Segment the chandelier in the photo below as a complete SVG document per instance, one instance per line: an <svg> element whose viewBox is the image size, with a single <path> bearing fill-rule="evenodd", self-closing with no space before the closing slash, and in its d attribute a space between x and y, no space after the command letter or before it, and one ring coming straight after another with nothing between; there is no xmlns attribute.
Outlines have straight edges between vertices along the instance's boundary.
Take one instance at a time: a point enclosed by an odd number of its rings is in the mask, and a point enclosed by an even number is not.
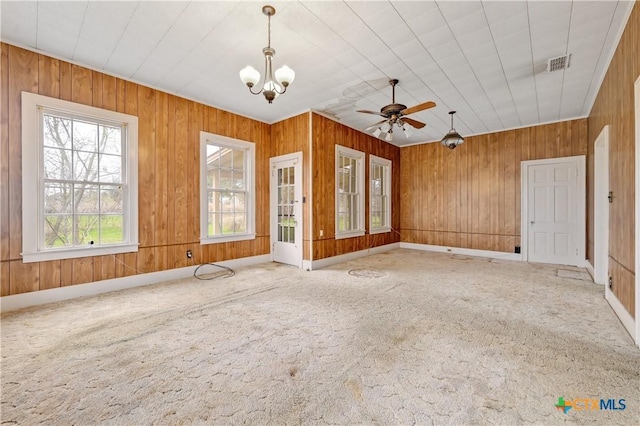
<svg viewBox="0 0 640 426"><path fill-rule="evenodd" d="M276 12L275 8L269 5L265 5L262 9L263 14L268 17L268 42L267 47L263 48L263 52L265 60L264 71L264 83L262 87L259 91L254 92L252 88L257 85L261 77L260 72L250 66L243 68L239 73L241 81L248 86L250 93L257 95L262 93L267 101L271 104L274 99L279 95L285 93L288 86L294 81L295 73L292 69L285 65L275 71L275 80L272 65L272 60L276 50L270 46L271 34L271 27L270 22L271 18Z"/></svg>
<svg viewBox="0 0 640 426"><path fill-rule="evenodd" d="M449 113L451 116L451 128L449 132L441 139L441 144L451 149L457 148L455 147L464 143L464 138L454 129L453 124L453 116L457 111L450 111Z"/></svg>

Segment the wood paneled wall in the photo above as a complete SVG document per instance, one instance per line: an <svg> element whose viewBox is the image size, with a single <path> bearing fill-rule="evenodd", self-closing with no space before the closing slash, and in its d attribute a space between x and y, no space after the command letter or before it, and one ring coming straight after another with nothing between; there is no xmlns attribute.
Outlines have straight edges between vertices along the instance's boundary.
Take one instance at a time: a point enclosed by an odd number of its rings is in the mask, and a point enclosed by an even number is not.
<svg viewBox="0 0 640 426"><path fill-rule="evenodd" d="M365 187L365 215L366 229L369 229L369 154L392 160L392 228L398 230L400 223L400 177L401 171L400 148L326 118L318 114L312 113L312 141L313 177L312 184L313 198L312 202L313 226L312 234L313 242L313 260L317 260L401 241L397 231L335 240L335 146L339 145L365 152ZM320 230L324 232L320 238Z"/></svg>
<svg viewBox="0 0 640 426"><path fill-rule="evenodd" d="M609 187L615 197L609 211L609 274L613 279L613 292L631 315L635 317L635 240L638 224L634 224L635 180L635 126L634 83L640 75L640 6L637 2L633 9L588 119L588 150L589 154L588 169L588 250L587 255L590 262L594 265L594 147L595 141L604 126L610 125L609 141L610 145L609 160Z"/></svg>
<svg viewBox="0 0 640 426"><path fill-rule="evenodd" d="M451 151L437 142L401 148L401 235L404 242L507 252L514 252L514 247L520 244L521 176L520 161L570 156L586 154L587 121L582 119L465 138L464 144Z"/></svg>
<svg viewBox="0 0 640 426"><path fill-rule="evenodd" d="M268 206L268 165L270 152L270 126L266 124L197 103L62 61L3 43L0 47L1 70L0 85L1 126L0 131L0 219L1 244L0 248L1 296L175 268L196 264L269 253L269 209L258 208L256 218L257 239L250 241L204 245L199 245L199 132L203 130L256 143L256 201L258 206ZM22 239L22 224L21 115L21 91L26 91L139 116L139 251L135 253L24 264L21 259ZM193 259L186 259L186 249L193 250Z"/></svg>
<svg viewBox="0 0 640 426"><path fill-rule="evenodd" d="M307 201L303 204L303 259L310 260L311 250L311 216L310 199L311 189L310 126L310 113L304 113L271 125L271 157L283 155L298 152L303 152L303 195Z"/></svg>

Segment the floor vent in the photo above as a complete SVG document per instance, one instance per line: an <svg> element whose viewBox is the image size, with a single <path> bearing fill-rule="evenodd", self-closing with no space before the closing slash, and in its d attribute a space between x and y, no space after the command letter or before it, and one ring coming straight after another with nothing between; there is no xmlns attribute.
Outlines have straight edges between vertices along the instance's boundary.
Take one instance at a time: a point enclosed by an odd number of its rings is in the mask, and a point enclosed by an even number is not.
<svg viewBox="0 0 640 426"><path fill-rule="evenodd" d="M547 65L547 72L552 72L556 71L563 70L569 67L569 62L571 54L568 54L561 56L549 59L548 58Z"/></svg>

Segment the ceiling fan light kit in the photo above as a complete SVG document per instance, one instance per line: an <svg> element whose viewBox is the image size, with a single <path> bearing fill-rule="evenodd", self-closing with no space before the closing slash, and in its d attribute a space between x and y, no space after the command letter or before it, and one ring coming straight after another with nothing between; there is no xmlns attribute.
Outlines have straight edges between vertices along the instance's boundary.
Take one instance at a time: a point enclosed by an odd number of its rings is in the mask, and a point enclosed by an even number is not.
<svg viewBox="0 0 640 426"><path fill-rule="evenodd" d="M285 93L287 88L295 80L295 73L292 69L285 65L275 71L275 80L274 77L272 61L276 51L270 46L271 28L270 22L271 16L275 15L276 11L274 7L266 4L262 9L263 14L268 17L268 43L267 47L263 48L263 53L265 62L264 69L264 83L262 87L259 91L254 92L252 88L257 85L261 77L260 72L250 66L243 68L239 73L240 79L249 89L250 93L257 95L262 93L267 101L271 104L274 99L279 95Z"/></svg>
<svg viewBox="0 0 640 426"><path fill-rule="evenodd" d="M441 143L444 146L448 147L449 149L453 149L465 142L464 139L455 129L453 125L453 116L457 111L450 111L449 113L451 117L451 128L447 134L442 138Z"/></svg>
<svg viewBox="0 0 640 426"><path fill-rule="evenodd" d="M406 117L407 115L431 108L436 107L435 103L430 101L408 108L404 104L395 103L395 87L398 83L398 79L392 79L388 81L392 88L392 103L381 108L379 112L364 110L358 110L358 112L383 116L383 120L365 129L367 131L374 129L372 134L389 142L393 140L393 129L394 125L408 138L413 134L414 130L423 128L425 124L416 120Z"/></svg>

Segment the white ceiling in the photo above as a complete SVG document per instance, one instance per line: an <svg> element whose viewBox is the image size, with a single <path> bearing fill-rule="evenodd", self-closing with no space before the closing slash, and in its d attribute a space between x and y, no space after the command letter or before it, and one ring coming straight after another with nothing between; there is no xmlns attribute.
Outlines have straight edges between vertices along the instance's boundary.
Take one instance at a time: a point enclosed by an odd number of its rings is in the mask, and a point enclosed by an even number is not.
<svg viewBox="0 0 640 426"><path fill-rule="evenodd" d="M3 41L38 50L86 66L271 124L310 109L330 114L344 124L361 130L378 121L377 116L357 113L357 109L377 110L392 101L388 78L399 78L395 101L410 107L432 99L438 107L409 116L428 124L408 139L398 134L392 143L399 145L438 140L450 129L448 110L456 110L455 127L463 136L587 116L634 1L270 1L277 11L272 20L272 47L276 48L275 69L285 64L296 70L296 79L287 92L269 105L262 96L252 96L238 78L238 71L248 64L263 72L262 48L267 45L267 17L260 12L265 1L145 1L135 2L55 1L1 1L0 35ZM547 59L571 52L570 68L547 74Z"/></svg>

